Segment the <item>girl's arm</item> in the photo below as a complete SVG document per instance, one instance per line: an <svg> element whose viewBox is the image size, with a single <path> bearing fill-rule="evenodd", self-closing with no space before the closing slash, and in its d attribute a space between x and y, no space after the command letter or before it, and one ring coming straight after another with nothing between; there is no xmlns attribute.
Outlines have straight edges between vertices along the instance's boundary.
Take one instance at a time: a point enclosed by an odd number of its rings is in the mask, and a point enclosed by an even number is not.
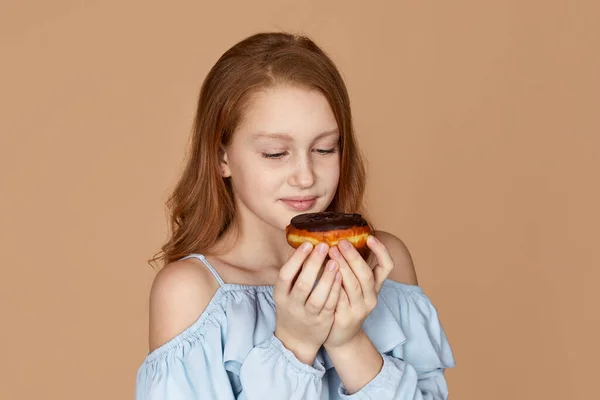
<svg viewBox="0 0 600 400"><path fill-rule="evenodd" d="M166 347L160 348L157 352L150 354L138 371L135 400L254 400L283 399L312 400L321 398L323 376L326 369L317 361L311 366L302 363L273 336L253 348L241 363L224 364L221 352L221 331L214 327L207 327L200 336L191 332L178 337Z"/></svg>
<svg viewBox="0 0 600 400"><path fill-rule="evenodd" d="M402 399L447 399L448 391L444 373L445 368L454 366L454 358L434 307L418 285L411 257L404 243L393 235L383 232L376 232L379 241L367 241L375 256L370 269L350 246L331 253L332 258L340 261L346 296L340 297L336 318L340 317L341 325L334 336L336 325L325 344L327 352L342 382L338 392L342 398L387 400ZM353 329L353 321L364 321L354 335L347 336ZM373 289L377 292L377 305L373 307ZM378 349L374 343L385 343L384 349ZM362 316L373 310L365 321ZM395 344L390 351L389 344ZM361 287L361 292L355 289ZM369 335L365 334L365 327Z"/></svg>
<svg viewBox="0 0 600 400"><path fill-rule="evenodd" d="M216 400L319 399L322 391L322 379L326 369L317 361L309 365L302 362L272 334L264 333L262 342L254 345L256 329L255 322L251 317L256 314L255 303L235 303L244 309L237 316L241 329L248 329L248 332L228 332L222 327L227 326L226 317L218 296L226 296L223 291L216 293L211 274L191 263L180 262L175 268L165 268L157 274L150 294L150 334L151 352L138 370L136 385L136 400ZM247 322L241 321L245 316L249 317Z"/></svg>
<svg viewBox="0 0 600 400"><path fill-rule="evenodd" d="M367 335L363 332L353 341L337 349L329 349L328 353L343 384L338 391L342 399L359 399L398 400L402 399L421 400L444 400L448 398L448 390L443 368L434 368L417 372L414 367L402 360L389 355L379 353Z"/></svg>

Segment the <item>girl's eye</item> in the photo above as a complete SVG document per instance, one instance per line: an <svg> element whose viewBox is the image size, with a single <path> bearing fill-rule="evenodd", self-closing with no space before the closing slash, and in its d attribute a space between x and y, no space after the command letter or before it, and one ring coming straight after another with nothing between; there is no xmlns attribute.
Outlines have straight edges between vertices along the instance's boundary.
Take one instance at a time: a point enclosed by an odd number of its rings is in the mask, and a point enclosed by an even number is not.
<svg viewBox="0 0 600 400"><path fill-rule="evenodd" d="M317 149L316 152L323 155L335 153L337 149L335 148L331 148L333 149Z"/></svg>
<svg viewBox="0 0 600 400"><path fill-rule="evenodd" d="M287 150L286 152L274 153L262 153L262 157L268 159L280 159L284 156L288 154ZM337 148L334 148L330 149L317 149L314 151L321 155L326 155L335 153L337 150Z"/></svg>
<svg viewBox="0 0 600 400"><path fill-rule="evenodd" d="M262 153L262 157L264 158L271 159L278 159L282 157L287 154L287 150L286 152L276 153Z"/></svg>

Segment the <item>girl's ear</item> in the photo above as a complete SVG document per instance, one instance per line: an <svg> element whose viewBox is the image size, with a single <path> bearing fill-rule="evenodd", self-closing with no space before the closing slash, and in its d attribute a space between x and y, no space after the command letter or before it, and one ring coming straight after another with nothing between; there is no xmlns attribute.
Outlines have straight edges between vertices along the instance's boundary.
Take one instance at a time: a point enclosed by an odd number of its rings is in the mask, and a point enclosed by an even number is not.
<svg viewBox="0 0 600 400"><path fill-rule="evenodd" d="M221 174L223 178L229 178L231 175L231 173L228 162L229 161L228 156L228 154L224 147L221 147L219 156L220 162Z"/></svg>

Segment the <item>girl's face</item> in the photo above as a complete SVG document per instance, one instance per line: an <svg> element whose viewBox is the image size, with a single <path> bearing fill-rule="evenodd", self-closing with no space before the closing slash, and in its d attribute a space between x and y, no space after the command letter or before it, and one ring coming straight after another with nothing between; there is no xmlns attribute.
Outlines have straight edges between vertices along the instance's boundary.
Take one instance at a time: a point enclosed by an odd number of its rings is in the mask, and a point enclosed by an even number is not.
<svg viewBox="0 0 600 400"><path fill-rule="evenodd" d="M246 226L258 227L264 224L283 230L293 216L303 213L325 211L336 193L340 172L339 135L337 123L327 100L320 92L292 86L277 86L256 93L251 99L240 125L234 133L231 144L225 151L222 167L225 175L230 177L235 195L238 219Z"/></svg>

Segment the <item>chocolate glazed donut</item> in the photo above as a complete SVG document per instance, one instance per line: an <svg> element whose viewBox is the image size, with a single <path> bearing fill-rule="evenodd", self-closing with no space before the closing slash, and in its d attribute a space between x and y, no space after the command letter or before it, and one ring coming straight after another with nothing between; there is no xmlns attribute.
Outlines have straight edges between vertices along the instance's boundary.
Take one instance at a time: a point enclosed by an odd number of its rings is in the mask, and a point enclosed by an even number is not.
<svg viewBox="0 0 600 400"><path fill-rule="evenodd" d="M301 214L294 217L286 228L286 232L287 242L294 248L298 248L303 242L309 242L315 245L321 242L327 243L330 247L338 244L340 240L345 239L349 241L358 251L365 260L369 250L366 243L368 237L371 232L369 225L360 214L353 213L321 212L319 213L311 213Z"/></svg>

